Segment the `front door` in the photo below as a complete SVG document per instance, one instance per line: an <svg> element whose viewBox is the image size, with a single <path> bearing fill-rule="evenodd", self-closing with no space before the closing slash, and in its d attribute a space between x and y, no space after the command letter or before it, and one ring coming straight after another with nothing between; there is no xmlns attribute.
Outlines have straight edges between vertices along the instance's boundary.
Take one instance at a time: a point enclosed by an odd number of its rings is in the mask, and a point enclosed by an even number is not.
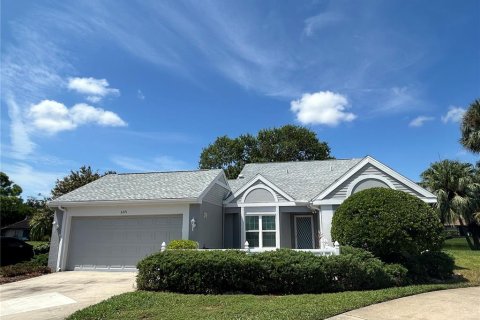
<svg viewBox="0 0 480 320"><path fill-rule="evenodd" d="M295 247L298 249L314 249L314 239L313 216L301 216L295 215Z"/></svg>

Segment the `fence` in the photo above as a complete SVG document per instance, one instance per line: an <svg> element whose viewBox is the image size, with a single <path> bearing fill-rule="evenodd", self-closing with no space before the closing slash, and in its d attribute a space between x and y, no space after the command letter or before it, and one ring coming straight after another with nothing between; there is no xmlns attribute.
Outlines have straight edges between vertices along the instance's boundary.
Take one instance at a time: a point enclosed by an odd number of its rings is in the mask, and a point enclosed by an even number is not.
<svg viewBox="0 0 480 320"><path fill-rule="evenodd" d="M329 246L326 241L322 241L320 249L290 249L294 251L310 252L318 256L325 256L340 255L340 244L336 241L333 246ZM215 250L223 251L230 250L234 250L243 251L252 254L264 252L269 251L277 250L277 248L250 248L248 241L246 241L243 249L195 249L200 251ZM166 244L164 241L161 246L161 252L164 252L166 249Z"/></svg>

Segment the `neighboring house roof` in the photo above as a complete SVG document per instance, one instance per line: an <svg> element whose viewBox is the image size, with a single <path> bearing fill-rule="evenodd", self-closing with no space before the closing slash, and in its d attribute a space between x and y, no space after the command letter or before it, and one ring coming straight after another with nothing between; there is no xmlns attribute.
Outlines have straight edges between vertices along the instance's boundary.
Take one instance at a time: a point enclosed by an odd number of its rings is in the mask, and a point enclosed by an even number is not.
<svg viewBox="0 0 480 320"><path fill-rule="evenodd" d="M30 220L28 217L23 220L6 226L3 228L2 229L2 230L7 229L30 229L30 225L29 224Z"/></svg>
<svg viewBox="0 0 480 320"><path fill-rule="evenodd" d="M313 161L281 162L273 163L247 163L239 175L244 177L233 180L227 180L234 194L258 175L262 176L298 201L307 201L311 200L341 177L348 171L365 158L360 158L356 159L340 159Z"/></svg>
<svg viewBox="0 0 480 320"><path fill-rule="evenodd" d="M219 169L211 170L184 171L168 172L137 173L121 174L110 174L51 201L48 205L53 206L66 202L112 201L147 200L195 199L200 197L203 193L223 171Z"/></svg>

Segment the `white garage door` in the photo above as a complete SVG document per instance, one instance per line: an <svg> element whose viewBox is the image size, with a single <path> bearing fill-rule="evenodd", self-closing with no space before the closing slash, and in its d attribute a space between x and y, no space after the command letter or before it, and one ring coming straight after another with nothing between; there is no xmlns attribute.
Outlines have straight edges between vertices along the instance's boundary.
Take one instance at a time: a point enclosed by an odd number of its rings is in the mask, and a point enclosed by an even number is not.
<svg viewBox="0 0 480 320"><path fill-rule="evenodd" d="M182 215L161 215L156 216L112 217L73 217L70 232L69 248L67 255L67 270L131 270L136 268L137 262L149 254L160 251L162 242L168 243L169 241L182 238Z"/></svg>

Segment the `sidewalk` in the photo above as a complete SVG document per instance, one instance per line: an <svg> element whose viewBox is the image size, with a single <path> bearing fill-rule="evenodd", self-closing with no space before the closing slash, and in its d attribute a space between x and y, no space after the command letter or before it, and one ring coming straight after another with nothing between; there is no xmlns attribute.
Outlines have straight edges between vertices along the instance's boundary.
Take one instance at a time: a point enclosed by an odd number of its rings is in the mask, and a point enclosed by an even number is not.
<svg viewBox="0 0 480 320"><path fill-rule="evenodd" d="M463 320L476 320L480 319L480 287L472 287L431 292L398 299L373 305L355 310L327 319L328 320L408 320L412 319L433 320L452 320L456 319Z"/></svg>

